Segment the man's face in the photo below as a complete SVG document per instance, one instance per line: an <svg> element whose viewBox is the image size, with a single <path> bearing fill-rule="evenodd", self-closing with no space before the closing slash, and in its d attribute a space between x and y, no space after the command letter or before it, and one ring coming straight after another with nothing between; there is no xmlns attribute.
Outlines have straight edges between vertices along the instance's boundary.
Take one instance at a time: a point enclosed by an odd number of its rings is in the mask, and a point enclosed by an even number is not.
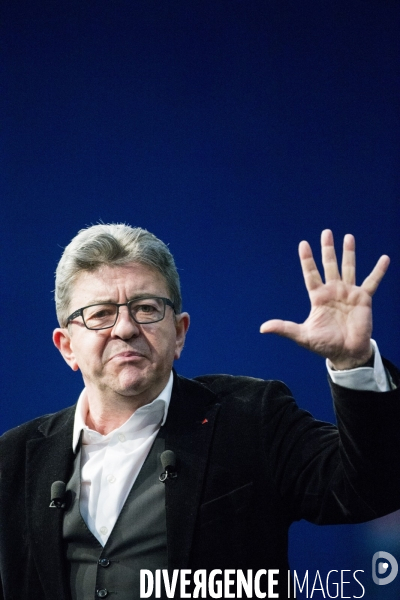
<svg viewBox="0 0 400 600"><path fill-rule="evenodd" d="M145 404L152 401L162 390L168 381L174 358L179 358L182 350L189 321L188 313L183 313L175 317L171 307L166 306L164 319L160 322L139 325L130 316L127 307L120 307L118 319L114 327L102 330L88 330L79 316L67 328L57 328L53 335L54 342L71 368L81 370L89 398L94 395L99 400L126 399L134 398L135 404ZM155 269L139 263L132 263L125 266L104 266L94 272L82 272L74 285L69 310L70 314L78 309L96 303L107 302L124 303L141 295L151 295L170 298L164 277Z"/></svg>

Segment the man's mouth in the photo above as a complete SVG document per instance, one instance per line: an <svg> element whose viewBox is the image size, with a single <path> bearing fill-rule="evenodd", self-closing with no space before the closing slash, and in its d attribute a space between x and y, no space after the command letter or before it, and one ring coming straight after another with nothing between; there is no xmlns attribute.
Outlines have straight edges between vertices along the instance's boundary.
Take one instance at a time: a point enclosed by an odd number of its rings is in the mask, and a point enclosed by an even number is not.
<svg viewBox="0 0 400 600"><path fill-rule="evenodd" d="M134 350L128 350L130 351L126 351L120 352L112 356L110 360L116 359L118 360L129 359L136 360L140 359L145 358L144 354Z"/></svg>

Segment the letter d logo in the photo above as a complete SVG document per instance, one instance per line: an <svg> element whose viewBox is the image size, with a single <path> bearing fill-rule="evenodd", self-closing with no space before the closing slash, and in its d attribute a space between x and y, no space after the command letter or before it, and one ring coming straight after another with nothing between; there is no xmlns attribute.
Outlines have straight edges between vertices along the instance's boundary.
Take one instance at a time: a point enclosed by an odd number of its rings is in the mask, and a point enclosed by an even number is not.
<svg viewBox="0 0 400 600"><path fill-rule="evenodd" d="M375 584L380 585L385 585L391 583L396 577L398 573L398 565L397 561L393 555L387 552L379 551L374 554L372 560L372 577ZM391 569L388 575L384 577L380 577L380 575L383 575L388 572L389 564L390 564ZM381 562L383 558L386 562Z"/></svg>

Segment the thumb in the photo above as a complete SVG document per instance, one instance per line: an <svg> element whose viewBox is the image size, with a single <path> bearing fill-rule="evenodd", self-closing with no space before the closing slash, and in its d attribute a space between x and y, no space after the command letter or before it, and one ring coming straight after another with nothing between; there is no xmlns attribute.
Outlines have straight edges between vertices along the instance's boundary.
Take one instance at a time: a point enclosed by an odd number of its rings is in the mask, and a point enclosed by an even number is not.
<svg viewBox="0 0 400 600"><path fill-rule="evenodd" d="M299 344L301 337L301 326L298 324L290 321L286 321L277 319L273 319L265 322L261 325L260 330L261 333L272 333L291 339Z"/></svg>

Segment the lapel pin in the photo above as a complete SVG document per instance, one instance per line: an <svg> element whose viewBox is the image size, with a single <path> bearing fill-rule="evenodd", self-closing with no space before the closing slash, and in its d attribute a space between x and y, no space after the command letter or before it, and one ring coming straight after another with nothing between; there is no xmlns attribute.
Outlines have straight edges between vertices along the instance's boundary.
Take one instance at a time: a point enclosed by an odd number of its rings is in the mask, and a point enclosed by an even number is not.
<svg viewBox="0 0 400 600"><path fill-rule="evenodd" d="M208 419L206 417L202 422L201 424L203 425L204 424L208 423Z"/></svg>

